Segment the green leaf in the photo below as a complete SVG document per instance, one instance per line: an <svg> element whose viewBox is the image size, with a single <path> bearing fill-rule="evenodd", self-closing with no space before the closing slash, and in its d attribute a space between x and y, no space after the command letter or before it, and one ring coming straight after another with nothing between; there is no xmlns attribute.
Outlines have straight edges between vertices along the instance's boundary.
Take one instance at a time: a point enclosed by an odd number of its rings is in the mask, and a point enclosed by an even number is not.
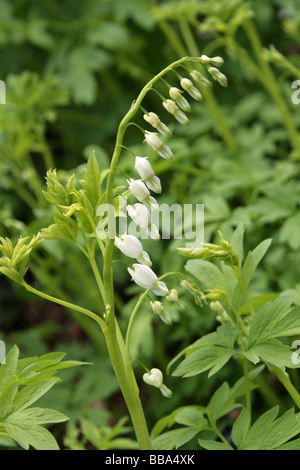
<svg viewBox="0 0 300 470"><path fill-rule="evenodd" d="M291 302L290 298L288 296L282 295L273 302L269 302L265 304L262 308L257 311L250 328L249 339L249 343L250 347L255 344L269 338L273 338L275 333L280 334L280 328L277 327L282 324L281 320L288 314L290 308Z"/></svg>
<svg viewBox="0 0 300 470"><path fill-rule="evenodd" d="M19 426L7 423L4 426L5 431L22 447L27 450L31 446L38 450L59 450L58 444L55 439L49 431L44 428L40 426L33 426L29 428L23 428Z"/></svg>
<svg viewBox="0 0 300 470"><path fill-rule="evenodd" d="M219 287L223 287L230 297L231 287L225 277L219 269L213 263L199 259L195 260L190 260L186 263L185 267L187 271L195 276L201 283L203 288L208 289L214 289Z"/></svg>
<svg viewBox="0 0 300 470"><path fill-rule="evenodd" d="M290 347L277 340L268 340L263 342L255 344L252 348L247 351L243 353L249 360L255 364L259 362L260 359L267 362L275 365L281 368L295 368L298 366L292 362L292 353Z"/></svg>
<svg viewBox="0 0 300 470"><path fill-rule="evenodd" d="M195 407L191 406L187 407L185 407L178 412L175 417L175 422L179 424L192 427L201 426L205 420L203 414L200 410Z"/></svg>
<svg viewBox="0 0 300 470"><path fill-rule="evenodd" d="M297 435L300 431L300 423L298 418L293 409L291 409L278 419L276 419L279 410L279 406L276 406L259 417L250 429L243 443L239 449L244 450L272 450L282 445Z"/></svg>
<svg viewBox="0 0 300 470"><path fill-rule="evenodd" d="M50 389L54 386L58 379L52 378L54 379L43 380L33 384L28 385L21 390L15 400L13 409L14 411L18 410L19 411L24 409L28 407L35 402L42 396Z"/></svg>
<svg viewBox="0 0 300 470"><path fill-rule="evenodd" d="M6 357L5 362L5 364L0 365L0 387L4 380L11 375L13 375L16 373L18 361L19 353L19 349L15 345L9 352Z"/></svg>
<svg viewBox="0 0 300 470"><path fill-rule="evenodd" d="M85 180L81 183L85 191L85 195L89 202L92 208L92 216L95 215L98 203L101 193L101 189L100 172L99 167L95 153L96 152L92 152L92 153L88 160L87 167L85 175Z"/></svg>
<svg viewBox="0 0 300 470"><path fill-rule="evenodd" d="M168 450L177 449L182 446L196 436L199 431L198 428L185 427L183 428L175 429L164 433L155 438L152 442L153 448L155 450Z"/></svg>
<svg viewBox="0 0 300 470"><path fill-rule="evenodd" d="M190 377L201 373L207 370L211 369L210 376L212 375L222 368L228 361L235 352L227 348L218 346L207 346L197 350L189 355L175 370L172 375L177 376Z"/></svg>
<svg viewBox="0 0 300 470"><path fill-rule="evenodd" d="M212 440L197 439L200 446L207 450L219 450L224 451L233 450L233 449L230 445L225 443Z"/></svg>
<svg viewBox="0 0 300 470"><path fill-rule="evenodd" d="M230 242L233 248L233 249L238 256L240 264L242 263L243 257L243 246L244 230L245 232L244 226L241 222L237 227L233 234Z"/></svg>
<svg viewBox="0 0 300 470"><path fill-rule="evenodd" d="M22 423L22 427L30 427L34 425L39 425L57 423L63 422L69 419L68 417L61 413L55 410L49 409L44 409L36 407L31 408L19 410L9 415L3 422L16 425Z"/></svg>
<svg viewBox="0 0 300 470"><path fill-rule="evenodd" d="M251 419L248 410L244 407L238 417L234 423L231 436L233 441L238 448L242 447L248 433L251 423Z"/></svg>

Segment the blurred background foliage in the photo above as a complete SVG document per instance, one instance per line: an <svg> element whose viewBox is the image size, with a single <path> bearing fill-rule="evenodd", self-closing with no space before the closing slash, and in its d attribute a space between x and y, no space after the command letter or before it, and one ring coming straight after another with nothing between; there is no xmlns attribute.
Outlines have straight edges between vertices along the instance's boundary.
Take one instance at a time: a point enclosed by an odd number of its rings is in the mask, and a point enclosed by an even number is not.
<svg viewBox="0 0 300 470"><path fill-rule="evenodd" d="M15 238L32 234L51 223L52 212L43 195L46 169L57 168L61 179L66 180L74 173L80 177L84 171L84 163L94 149L101 169L108 168L118 124L143 85L156 73L170 62L186 55L221 55L225 61L222 71L228 76L229 88L203 89L204 103L193 103L191 123L186 129L171 121L154 94L147 96L146 108L155 112L172 128L174 136L169 143L176 157L172 162L163 161L151 154L154 169L163 182L163 191L159 203L205 203L205 239L212 242L218 229L228 238L239 222L247 226L246 247L250 249L269 236L274 240L252 286L253 294L289 291L295 303L300 304L300 195L299 176L300 142L299 132L300 118L299 108L291 102L291 83L300 77L300 16L298 0L164 0L66 0L62 2L55 0L0 0L0 79L5 81L7 89L6 105L0 105L0 235ZM91 362L95 365L61 373L64 381L45 397L47 407L53 405L73 419L67 430L59 428L57 432L62 444L70 448L102 448L131 445L129 430L121 419L126 412L107 358L103 340L92 324L72 313L38 300L1 277L0 282L0 335L9 345L18 344L22 355L42 354L52 350L66 351L68 358ZM172 328L154 320L149 303L145 303L138 317L133 337L136 356L149 365L165 369L168 362L178 351L215 327L215 314L207 307L197 308L188 294L178 289L187 306L184 312L173 306L168 308L174 321ZM43 290L102 313L95 282L83 256L63 242L48 241L32 256L30 277ZM209 380L203 375L181 381L173 376L166 379L173 392L173 400L167 400L141 383L142 371L137 363L137 375L150 428L165 414L184 404L204 404L223 379L233 383L240 374L229 366ZM184 261L174 254L175 247L183 244L183 240L165 241L153 245L151 241L144 243L158 274L184 269ZM130 284L126 267L120 264L115 271L117 307L121 325L126 322L140 289ZM291 405L271 375L257 394L257 411L280 401L283 408ZM125 142L135 154L145 155L140 133L131 128ZM132 154L124 152L120 165L125 174L134 175ZM117 425L117 433L110 435L109 428ZM109 444L119 434L118 443ZM223 425L234 418L228 415ZM170 287L179 287L176 279Z"/></svg>

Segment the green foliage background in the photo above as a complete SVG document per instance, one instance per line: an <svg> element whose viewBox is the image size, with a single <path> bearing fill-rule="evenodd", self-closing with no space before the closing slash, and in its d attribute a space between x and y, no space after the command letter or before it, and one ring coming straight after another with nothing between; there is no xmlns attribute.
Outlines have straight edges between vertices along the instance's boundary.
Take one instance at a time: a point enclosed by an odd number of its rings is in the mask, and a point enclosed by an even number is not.
<svg viewBox="0 0 300 470"><path fill-rule="evenodd" d="M241 221L246 227L246 251L252 249L264 239L272 238L273 242L251 285L251 295L272 295L285 290L297 306L300 302L300 219L299 212L300 108L291 103L291 83L300 77L300 15L297 0L248 0L182 0L126 0L50 1L0 0L0 79L5 81L7 88L6 106L0 105L0 235L16 238L21 234L31 235L51 222L52 212L43 195L46 170L57 168L60 178L66 182L74 171L78 177L83 175L85 161L94 149L101 170L108 168L118 124L143 85L156 73L170 62L185 55L220 55L226 60L222 70L228 76L228 89L218 87L204 95L204 103L194 103L191 123L185 129L172 122L174 162L163 161L153 155L155 172L162 179L163 191L159 203L205 203L205 241L213 241L218 229L228 238ZM81 419L86 438L80 442L76 428L69 426L65 445L80 447L92 442L94 447L108 446L107 428L124 415L124 406L107 358L104 342L100 335L78 317L36 299L2 277L0 281L0 337L9 345L18 344L22 355L41 355L54 350L65 351L70 359L91 362L95 365L62 372L63 381L40 400L46 408L54 406L74 420ZM175 323L171 329L156 321L148 304L144 304L135 327L133 349L139 359L165 370L169 360L185 347L216 327L215 316L207 306L198 308L184 290L178 292L187 305L185 312L169 309ZM46 291L81 305L99 309L96 285L84 258L63 242L49 242L32 257L31 272L35 283ZM183 404L207 405L213 391L225 380L234 383L240 373L230 364L209 380L205 374L188 379L166 378L174 396L168 401L142 384L142 397L151 429L160 418ZM157 274L184 269L185 260L173 254L182 241L145 243L145 250L150 252ZM130 284L126 268L120 264L115 274L118 313L121 323L126 321L140 289ZM256 394L256 415L280 402L282 412L292 404L271 375ZM130 130L126 144L137 154L143 151L138 131ZM155 94L147 98L147 106L165 120L169 119ZM133 158L128 152L121 160L121 168L127 174L133 174ZM92 424L105 427L106 431L96 438ZM60 426L56 432L62 444L65 431ZM224 417L224 426L233 421L231 414ZM137 364L136 370L141 382L142 371ZM299 385L299 378L294 372L294 383Z"/></svg>

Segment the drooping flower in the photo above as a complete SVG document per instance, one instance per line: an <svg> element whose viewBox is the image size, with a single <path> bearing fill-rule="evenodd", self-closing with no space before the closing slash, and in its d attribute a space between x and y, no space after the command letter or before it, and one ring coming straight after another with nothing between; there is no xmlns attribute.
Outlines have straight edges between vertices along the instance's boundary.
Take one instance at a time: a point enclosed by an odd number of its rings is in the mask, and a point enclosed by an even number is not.
<svg viewBox="0 0 300 470"><path fill-rule="evenodd" d="M137 156L135 160L135 168L141 177L145 182L148 188L154 192L160 194L162 191L161 183L159 178L155 175L151 165L149 161L148 162L148 157L141 157Z"/></svg>
<svg viewBox="0 0 300 470"><path fill-rule="evenodd" d="M120 237L116 236L115 240L115 244L118 249L124 254L129 257L137 259L140 263L148 266L152 266L152 263L147 252L144 251L142 244L138 238L132 235L128 234L124 234Z"/></svg>
<svg viewBox="0 0 300 470"><path fill-rule="evenodd" d="M157 210L158 208L158 204L156 200L151 196L149 190L146 186L143 181L139 180L130 179L128 181L130 193L135 196L139 201L146 205L149 209L153 208Z"/></svg>
<svg viewBox="0 0 300 470"><path fill-rule="evenodd" d="M156 368L152 368L154 369L151 369L150 373L144 373L143 378L144 382L150 385L160 389L161 393L166 397L171 399L172 394L171 390L168 389L163 383L163 376L162 372L158 369Z"/></svg>
<svg viewBox="0 0 300 470"><path fill-rule="evenodd" d="M167 287L163 282L158 280L157 276L149 266L139 264L135 263L137 264L133 264L133 269L128 267L128 272L129 272L134 282L145 289L149 289L153 291L157 295L161 296L165 296L169 294L169 291Z"/></svg>
<svg viewBox="0 0 300 470"><path fill-rule="evenodd" d="M143 115L145 121L147 122L153 127L158 130L159 133L167 137L171 137L172 133L168 126L166 125L162 122L157 114L152 112Z"/></svg>
<svg viewBox="0 0 300 470"><path fill-rule="evenodd" d="M172 100L176 102L179 107L184 111L186 112L190 112L191 111L191 107L189 103L182 95L183 91L182 91L176 87L171 87L169 90L169 94Z"/></svg>
<svg viewBox="0 0 300 470"><path fill-rule="evenodd" d="M147 131L145 131L145 142L149 145L156 151L157 151L159 155L168 160L172 160L174 158L171 150L167 145L163 143L156 133Z"/></svg>
<svg viewBox="0 0 300 470"><path fill-rule="evenodd" d="M163 105L167 111L175 117L177 121L184 125L188 125L189 124L189 120L185 114L180 110L178 105L172 100L170 99L166 99L168 100L163 101Z"/></svg>

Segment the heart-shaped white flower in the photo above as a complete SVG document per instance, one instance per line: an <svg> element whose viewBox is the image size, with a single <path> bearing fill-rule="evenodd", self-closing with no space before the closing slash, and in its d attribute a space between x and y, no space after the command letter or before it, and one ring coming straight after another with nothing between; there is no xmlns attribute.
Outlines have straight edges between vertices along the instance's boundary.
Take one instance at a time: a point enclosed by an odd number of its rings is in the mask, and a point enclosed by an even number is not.
<svg viewBox="0 0 300 470"><path fill-rule="evenodd" d="M143 378L144 382L155 387L159 388L162 386L163 382L163 376L162 372L158 369L156 368L152 368L154 369L151 369L150 373L145 373L143 376Z"/></svg>

